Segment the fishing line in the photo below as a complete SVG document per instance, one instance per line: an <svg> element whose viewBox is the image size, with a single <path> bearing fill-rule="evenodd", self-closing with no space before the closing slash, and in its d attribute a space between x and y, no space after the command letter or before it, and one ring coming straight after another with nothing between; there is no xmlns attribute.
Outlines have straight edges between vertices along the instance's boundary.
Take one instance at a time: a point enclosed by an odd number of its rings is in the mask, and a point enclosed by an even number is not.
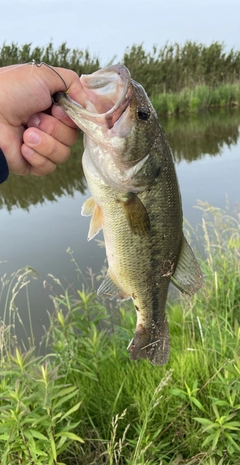
<svg viewBox="0 0 240 465"><path fill-rule="evenodd" d="M26 63L22 64L18 64L8 65L6 70L4 66L3 68L5 69L0 68L0 74L7 73L12 71L19 67L26 66ZM28 62L27 64L29 64Z"/></svg>
<svg viewBox="0 0 240 465"><path fill-rule="evenodd" d="M66 88L66 94L68 91L68 87L63 77L50 65L44 62L39 63L39 64L33 59L31 63L27 63L30 64L35 65L40 68L43 64L44 65L56 74L57 74L64 84Z"/></svg>
<svg viewBox="0 0 240 465"><path fill-rule="evenodd" d="M39 63L39 65L34 59L30 62L21 64L15 64L8 66L7 65L7 69L1 69L0 67L0 74L7 73L12 71L19 67L20 67L28 65L34 65L38 67L39 68L43 65L44 65L56 74L62 81L66 89L65 93L69 92L68 91L68 87L63 77L50 65L44 62Z"/></svg>

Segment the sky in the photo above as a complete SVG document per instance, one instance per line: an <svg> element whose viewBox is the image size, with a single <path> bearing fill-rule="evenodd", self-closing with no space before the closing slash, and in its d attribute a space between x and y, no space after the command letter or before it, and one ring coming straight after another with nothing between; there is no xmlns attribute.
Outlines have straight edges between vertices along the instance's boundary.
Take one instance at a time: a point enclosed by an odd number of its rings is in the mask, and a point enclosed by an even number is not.
<svg viewBox="0 0 240 465"><path fill-rule="evenodd" d="M89 49L91 56L98 55L102 67L115 57L114 62L121 61L127 47L143 44L145 51L151 51L154 44L161 47L168 43L178 42L181 46L188 40L195 41L208 45L214 41L223 42L228 50L232 48L240 51L240 0L101 0L0 0L1 11L0 16L0 46L14 42L20 45L30 43L34 46L45 46L52 40L55 49L65 41L69 48Z"/></svg>

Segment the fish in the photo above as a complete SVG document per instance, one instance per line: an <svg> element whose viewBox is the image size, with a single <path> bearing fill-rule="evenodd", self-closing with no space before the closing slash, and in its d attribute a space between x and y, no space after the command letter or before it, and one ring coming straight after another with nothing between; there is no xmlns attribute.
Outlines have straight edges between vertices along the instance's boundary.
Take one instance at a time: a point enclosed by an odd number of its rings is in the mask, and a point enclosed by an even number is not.
<svg viewBox="0 0 240 465"><path fill-rule="evenodd" d="M132 79L129 70L122 64L116 64L88 75L81 75L82 97L81 102L75 102L65 93L58 93L53 96L54 102L62 107L68 115L84 133L83 168L91 196L82 206L82 215L91 216L88 239L93 239L102 228L105 243L108 268L106 276L98 290L98 296L123 300L132 299L137 315L136 328L128 349L132 360L148 359L152 364L162 366L168 362L170 351L170 339L166 308L168 289L171 281L181 292L192 295L202 287L202 271L183 233L183 218L181 197L172 154L167 138L149 98L141 84Z"/></svg>

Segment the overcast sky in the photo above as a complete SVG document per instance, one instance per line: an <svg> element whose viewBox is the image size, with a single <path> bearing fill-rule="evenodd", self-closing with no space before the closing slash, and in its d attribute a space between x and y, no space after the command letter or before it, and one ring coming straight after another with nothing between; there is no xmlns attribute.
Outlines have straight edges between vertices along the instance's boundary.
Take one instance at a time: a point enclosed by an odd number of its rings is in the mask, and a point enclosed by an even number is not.
<svg viewBox="0 0 240 465"><path fill-rule="evenodd" d="M187 40L194 40L208 45L214 41L224 42L227 49L234 48L240 51L240 0L115 0L0 0L0 44L16 42L20 45L31 43L35 46L45 46L52 40L55 48L64 42L71 48L89 49L91 55L97 54L100 58L101 66L106 65L116 54L116 61L120 61L127 46L143 43L146 50L151 50L153 45L163 46L166 42L183 44Z"/></svg>

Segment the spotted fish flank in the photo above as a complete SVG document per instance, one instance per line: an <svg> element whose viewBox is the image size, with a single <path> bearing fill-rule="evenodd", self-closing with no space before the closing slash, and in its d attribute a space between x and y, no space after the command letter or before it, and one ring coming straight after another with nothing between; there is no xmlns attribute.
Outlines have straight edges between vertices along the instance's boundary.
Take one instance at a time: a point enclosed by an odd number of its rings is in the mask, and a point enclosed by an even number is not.
<svg viewBox="0 0 240 465"><path fill-rule="evenodd" d="M109 267L106 278L98 290L98 294L109 298L126 299L131 298L135 306L137 317L136 329L129 347L131 359L147 358L154 364L163 366L169 359L170 341L165 308L170 280L182 291L192 296L202 285L202 273L192 251L183 234L181 199L171 151L167 139L149 99L141 85L131 79L128 69L122 65L116 65L81 77L81 83L85 93L79 105L64 94L55 94L55 100L85 133L85 149L83 157L83 167L92 197L84 205L82 211L83 215L91 215L89 235L90 240L102 227L104 236Z"/></svg>

